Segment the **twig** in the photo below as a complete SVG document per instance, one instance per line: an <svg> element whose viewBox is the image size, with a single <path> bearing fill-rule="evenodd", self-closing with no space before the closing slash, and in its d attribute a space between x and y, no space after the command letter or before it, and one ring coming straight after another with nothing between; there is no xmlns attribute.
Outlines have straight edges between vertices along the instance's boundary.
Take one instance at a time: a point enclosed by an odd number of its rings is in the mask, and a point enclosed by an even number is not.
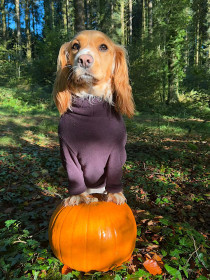
<svg viewBox="0 0 210 280"><path fill-rule="evenodd" d="M205 268L206 270L207 268L205 264L200 258L197 252L199 248L196 247L196 243L193 237L193 236L190 237L192 238L194 245L195 250L196 248L195 252L198 258L198 259L202 264Z"/></svg>
<svg viewBox="0 0 210 280"><path fill-rule="evenodd" d="M207 269L206 265L204 263L200 258L198 254L198 250L199 250L201 246L200 246L197 248L195 240L193 237L193 236L190 235L190 238L193 240L195 251L191 254L186 263L185 266L187 266L187 265L194 254L196 254L198 259L206 269Z"/></svg>
<svg viewBox="0 0 210 280"><path fill-rule="evenodd" d="M14 241L13 244L18 243L22 243L26 244L27 242L20 240L16 240L18 241Z"/></svg>
<svg viewBox="0 0 210 280"><path fill-rule="evenodd" d="M187 265L194 254L198 252L197 251L201 248L200 247L198 248L191 254L186 263L185 266L187 266Z"/></svg>

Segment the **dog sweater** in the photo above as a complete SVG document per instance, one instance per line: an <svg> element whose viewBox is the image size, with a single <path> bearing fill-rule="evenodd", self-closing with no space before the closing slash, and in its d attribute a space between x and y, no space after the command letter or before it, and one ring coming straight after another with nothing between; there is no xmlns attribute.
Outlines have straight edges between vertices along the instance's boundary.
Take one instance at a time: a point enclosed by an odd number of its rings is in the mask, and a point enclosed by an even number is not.
<svg viewBox="0 0 210 280"><path fill-rule="evenodd" d="M91 101L87 99L82 99L78 97L73 97L72 106L68 111L61 116L58 129L61 157L63 165L67 172L69 183L69 195L76 195L86 191L87 188L97 188L105 186L107 192L114 193L122 191L122 185L121 181L122 173L122 167L125 163L126 157L125 145L127 136L124 122L122 116L118 113L116 111L114 107L98 97L93 98Z"/></svg>

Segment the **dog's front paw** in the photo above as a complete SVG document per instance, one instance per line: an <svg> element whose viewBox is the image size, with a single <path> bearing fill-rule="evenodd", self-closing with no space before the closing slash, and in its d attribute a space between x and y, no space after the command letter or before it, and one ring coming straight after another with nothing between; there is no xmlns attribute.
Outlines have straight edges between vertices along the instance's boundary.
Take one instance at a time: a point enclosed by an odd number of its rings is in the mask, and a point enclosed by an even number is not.
<svg viewBox="0 0 210 280"><path fill-rule="evenodd" d="M126 203L127 200L126 199L122 192L118 192L120 193L108 193L107 196L107 202L113 202L119 205Z"/></svg>
<svg viewBox="0 0 210 280"><path fill-rule="evenodd" d="M65 199L64 198L63 204L65 207L68 206L73 206L78 205L82 203L84 203L88 204L94 202L98 202L98 199L97 198L90 195L85 192L79 195L74 195L69 197Z"/></svg>

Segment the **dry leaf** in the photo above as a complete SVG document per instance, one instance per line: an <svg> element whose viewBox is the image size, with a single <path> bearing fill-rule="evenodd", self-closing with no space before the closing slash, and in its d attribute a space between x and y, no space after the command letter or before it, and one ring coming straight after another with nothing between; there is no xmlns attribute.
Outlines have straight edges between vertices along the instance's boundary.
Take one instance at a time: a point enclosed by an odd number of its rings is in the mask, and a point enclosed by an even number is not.
<svg viewBox="0 0 210 280"><path fill-rule="evenodd" d="M156 249L160 246L155 244L151 244L147 246L146 251L148 252L152 250Z"/></svg>
<svg viewBox="0 0 210 280"><path fill-rule="evenodd" d="M136 266L137 265L132 265L134 264L130 265L129 265L128 269L128 273L131 274L135 273L137 269Z"/></svg>
<svg viewBox="0 0 210 280"><path fill-rule="evenodd" d="M162 270L158 264L155 260L147 259L149 260L146 260L143 264L143 265L148 272L153 275L162 274Z"/></svg>
<svg viewBox="0 0 210 280"><path fill-rule="evenodd" d="M153 260L157 261L158 265L160 265L161 269L164 265L164 264L162 260L161 256L158 255L158 254L151 252L149 253L152 254L153 254L152 257Z"/></svg>
<svg viewBox="0 0 210 280"><path fill-rule="evenodd" d="M62 268L61 274L62 273L64 275L66 275L71 272L72 272L72 269L70 268L66 265L65 264Z"/></svg>
<svg viewBox="0 0 210 280"><path fill-rule="evenodd" d="M150 220L148 223L148 226L154 225L154 221Z"/></svg>

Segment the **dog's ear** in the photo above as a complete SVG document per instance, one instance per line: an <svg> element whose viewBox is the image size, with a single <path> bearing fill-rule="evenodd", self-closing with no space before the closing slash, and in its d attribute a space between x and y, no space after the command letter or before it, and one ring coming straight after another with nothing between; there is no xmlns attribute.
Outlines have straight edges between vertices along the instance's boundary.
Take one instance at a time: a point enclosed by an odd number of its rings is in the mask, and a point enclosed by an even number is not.
<svg viewBox="0 0 210 280"><path fill-rule="evenodd" d="M64 43L60 48L59 53L57 60L57 71L58 71L64 68L69 62L69 56L70 42L66 42L68 43Z"/></svg>
<svg viewBox="0 0 210 280"><path fill-rule="evenodd" d="M124 48L116 45L115 48L115 64L113 78L114 85L114 89L116 96L116 108L119 112L128 116L128 117L132 117L134 114L134 103L132 94L132 90L129 81L128 70L126 58L126 52Z"/></svg>
<svg viewBox="0 0 210 280"><path fill-rule="evenodd" d="M70 81L68 80L70 68L68 67L69 63L69 52L70 42L63 44L60 49L57 61L57 71L53 89L53 97L56 105L60 113L61 114L65 113L70 106L71 104L71 100Z"/></svg>

